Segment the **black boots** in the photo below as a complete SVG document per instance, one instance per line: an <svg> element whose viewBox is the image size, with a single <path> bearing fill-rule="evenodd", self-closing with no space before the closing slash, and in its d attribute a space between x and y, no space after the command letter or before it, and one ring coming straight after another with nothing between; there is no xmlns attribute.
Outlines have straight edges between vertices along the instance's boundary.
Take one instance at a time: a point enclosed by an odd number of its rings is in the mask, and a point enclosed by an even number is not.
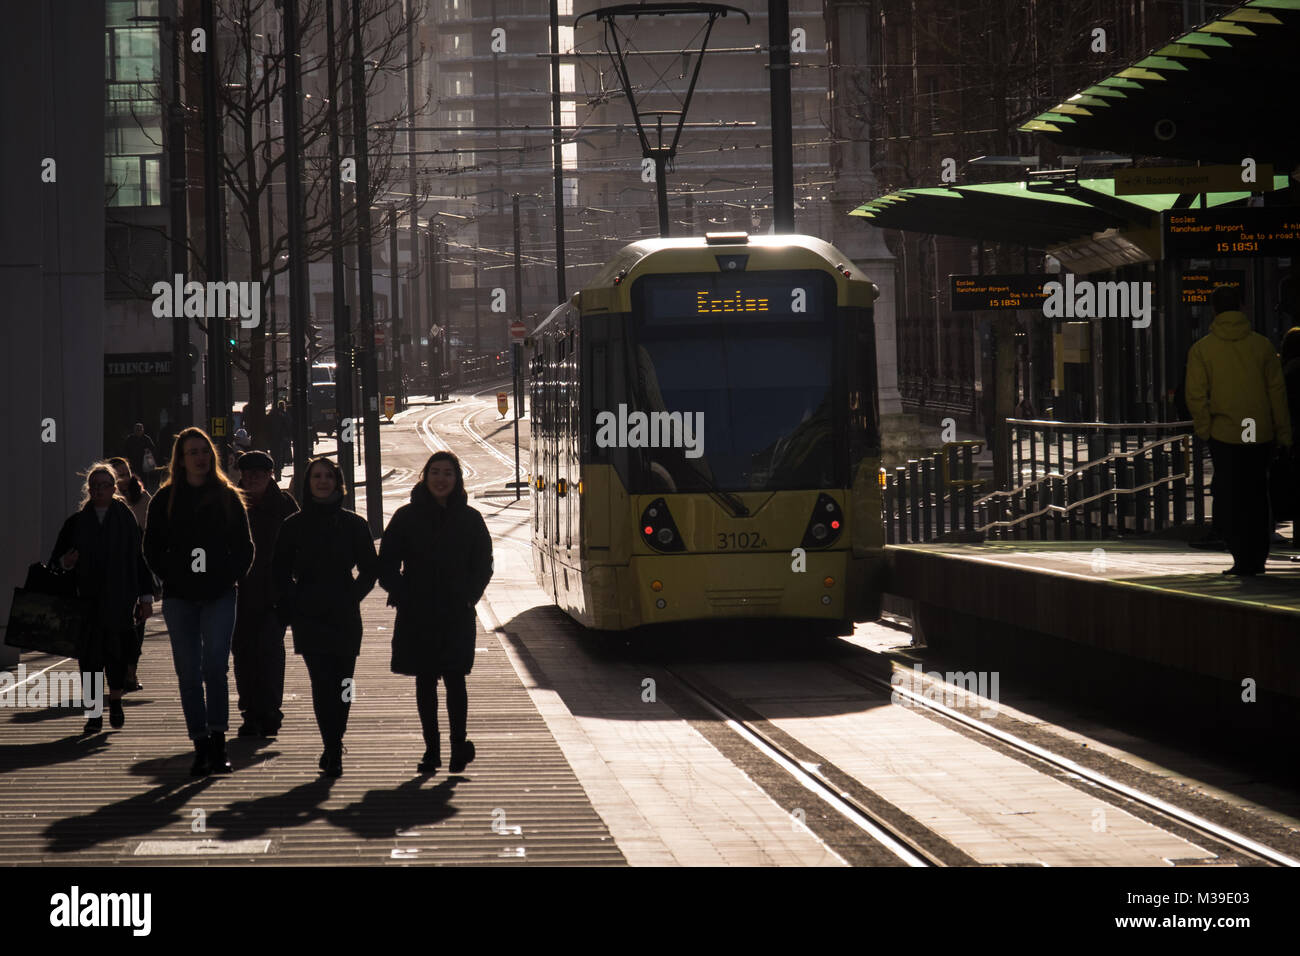
<svg viewBox="0 0 1300 956"><path fill-rule="evenodd" d="M109 718L110 726L115 729L121 729L124 725L124 712L122 703L120 699L109 701Z"/></svg>
<svg viewBox="0 0 1300 956"><path fill-rule="evenodd" d="M474 744L467 740L458 744L453 742L449 768L450 773L461 773L467 765L475 759L475 751Z"/></svg>
<svg viewBox="0 0 1300 956"><path fill-rule="evenodd" d="M212 732L209 738L209 749L208 756L211 773L222 774L232 773L233 769L227 757L226 749L225 736L223 732Z"/></svg>
<svg viewBox="0 0 1300 956"><path fill-rule="evenodd" d="M343 749L341 745L333 747L327 747L319 762L320 768L325 775L331 777L339 777L343 774L342 761Z"/></svg>
<svg viewBox="0 0 1300 956"><path fill-rule="evenodd" d="M420 773L433 774L442 766L440 746L440 737L435 736L431 742L426 741L426 751L417 769Z"/></svg>
<svg viewBox="0 0 1300 956"><path fill-rule="evenodd" d="M206 776L212 771L209 758L210 746L209 738L201 738L194 741L195 751L195 758L190 771L190 775L196 777Z"/></svg>

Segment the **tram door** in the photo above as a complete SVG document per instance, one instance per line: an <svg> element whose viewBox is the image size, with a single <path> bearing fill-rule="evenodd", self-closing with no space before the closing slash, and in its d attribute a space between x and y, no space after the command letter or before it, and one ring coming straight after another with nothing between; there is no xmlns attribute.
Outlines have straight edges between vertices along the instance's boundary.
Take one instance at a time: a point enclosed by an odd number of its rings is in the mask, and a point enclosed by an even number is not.
<svg viewBox="0 0 1300 956"><path fill-rule="evenodd" d="M563 490L562 497L557 491L557 531L556 538L557 550L564 548L566 564L571 558L572 538L572 502L577 490L570 486L575 477L571 473L571 465L575 435L574 422L576 399L574 384L575 365L574 361L572 328L563 328L559 340L559 365L561 386L557 414L557 423L561 429L558 445L557 480Z"/></svg>
<svg viewBox="0 0 1300 956"><path fill-rule="evenodd" d="M542 512L543 536L548 554L548 567L544 570L549 577L549 588L553 596L557 595L555 562L554 558L558 551L557 532L558 440L560 432L558 392L561 368L557 358L557 336L549 331L544 337L544 393L545 407L543 417L545 424L542 438L544 487L542 491Z"/></svg>

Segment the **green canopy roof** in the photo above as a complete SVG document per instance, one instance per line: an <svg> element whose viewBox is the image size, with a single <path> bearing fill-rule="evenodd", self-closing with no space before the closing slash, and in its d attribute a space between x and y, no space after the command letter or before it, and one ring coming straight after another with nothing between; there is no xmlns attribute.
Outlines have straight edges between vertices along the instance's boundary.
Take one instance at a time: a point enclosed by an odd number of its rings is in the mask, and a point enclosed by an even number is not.
<svg viewBox="0 0 1300 956"><path fill-rule="evenodd" d="M992 241L1003 241L1045 248L1113 229L1151 229L1158 225L1158 214L1179 204L1179 194L1116 196L1112 178L1050 183L1013 182L942 187L921 187L901 189L868 202L850 212L879 227ZM1247 192L1206 193L1207 205L1214 206L1244 202L1251 194ZM1274 176L1273 185L1276 190L1287 186L1286 176Z"/></svg>
<svg viewBox="0 0 1300 956"><path fill-rule="evenodd" d="M1074 94L1063 102L1020 125L1020 131L1039 133L1058 143L1130 154L1238 164L1246 156L1290 171L1300 159L1300 125L1295 119L1296 59L1300 51L1300 0L1247 0L1235 8L1138 58L1133 64Z"/></svg>

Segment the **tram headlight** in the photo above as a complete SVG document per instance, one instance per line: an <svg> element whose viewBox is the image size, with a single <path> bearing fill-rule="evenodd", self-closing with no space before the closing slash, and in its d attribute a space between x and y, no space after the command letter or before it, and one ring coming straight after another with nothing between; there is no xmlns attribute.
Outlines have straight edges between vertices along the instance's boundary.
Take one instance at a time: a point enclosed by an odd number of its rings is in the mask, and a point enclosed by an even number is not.
<svg viewBox="0 0 1300 956"><path fill-rule="evenodd" d="M661 552L678 552L686 550L670 513L665 499L659 498L651 502L642 513L638 528L645 543L654 550Z"/></svg>
<svg viewBox="0 0 1300 956"><path fill-rule="evenodd" d="M829 494L823 492L819 495L806 529L802 544L803 548L823 548L835 542L843 531L844 519L841 507Z"/></svg>

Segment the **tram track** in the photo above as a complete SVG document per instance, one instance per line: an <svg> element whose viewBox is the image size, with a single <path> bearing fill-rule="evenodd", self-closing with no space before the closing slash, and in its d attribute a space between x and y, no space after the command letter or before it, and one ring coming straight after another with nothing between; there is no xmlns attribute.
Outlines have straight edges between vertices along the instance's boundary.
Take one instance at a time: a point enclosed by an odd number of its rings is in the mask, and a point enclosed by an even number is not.
<svg viewBox="0 0 1300 956"><path fill-rule="evenodd" d="M743 715L735 702L697 678L688 677L681 670L669 667L665 670L676 683L677 689L751 747L778 767L805 790L813 794L843 819L904 865L913 868L951 865L953 858L935 847L934 842L917 839L914 828L906 828L852 794L822 770L826 763L807 752L798 752L786 741L782 741L759 721ZM812 830L805 815L800 824Z"/></svg>
<svg viewBox="0 0 1300 956"><path fill-rule="evenodd" d="M926 693L841 663L831 662L828 666L837 674L861 686L901 696L913 707L925 711L951 726L955 725L986 744L1007 748L1027 764L1050 770L1052 774L1080 788L1089 787L1103 791L1118 799L1118 806L1124 807L1124 800L1140 806L1168 832L1185 837L1179 830L1183 828L1218 844L1210 849L1218 852L1225 847L1248 858L1273 866L1300 867L1300 860L1226 826L1216 823L1160 797L1153 795L1007 731L971 716L934 699Z"/></svg>

